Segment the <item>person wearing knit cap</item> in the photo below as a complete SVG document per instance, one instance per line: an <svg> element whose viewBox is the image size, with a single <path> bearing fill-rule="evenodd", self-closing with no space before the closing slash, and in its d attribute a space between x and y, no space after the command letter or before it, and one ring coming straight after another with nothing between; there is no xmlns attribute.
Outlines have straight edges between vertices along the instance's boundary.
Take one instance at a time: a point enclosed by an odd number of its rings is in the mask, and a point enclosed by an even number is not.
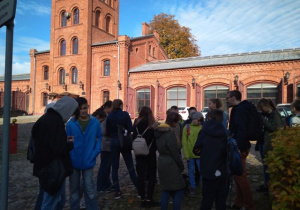
<svg viewBox="0 0 300 210"><path fill-rule="evenodd" d="M50 108L48 108L46 113L37 120L32 129L31 133L34 140L35 148L35 153L33 171L33 175L39 178L40 185L44 193L42 205L41 209L63 209L66 201L65 192L65 178L60 182L53 180L49 180L49 174L56 171L49 171L49 165L55 161L59 160L64 163L65 171L64 177L69 176L72 172L72 164L69 153L73 148L73 138L68 139L65 129L65 124L78 107L76 100L67 96L65 96L60 99ZM54 185L52 182L57 182ZM51 184L48 182L52 181Z"/></svg>
<svg viewBox="0 0 300 210"><path fill-rule="evenodd" d="M191 123L186 125L183 129L182 140L183 152L184 156L188 163L188 169L190 185L191 186L190 191L190 196L195 196L196 185L195 176L195 163L197 166L197 168L200 173L200 157L195 155L193 152L193 148L195 143L197 139L198 134L202 127L201 123L203 120L203 116L201 112L193 112L190 117L192 121Z"/></svg>

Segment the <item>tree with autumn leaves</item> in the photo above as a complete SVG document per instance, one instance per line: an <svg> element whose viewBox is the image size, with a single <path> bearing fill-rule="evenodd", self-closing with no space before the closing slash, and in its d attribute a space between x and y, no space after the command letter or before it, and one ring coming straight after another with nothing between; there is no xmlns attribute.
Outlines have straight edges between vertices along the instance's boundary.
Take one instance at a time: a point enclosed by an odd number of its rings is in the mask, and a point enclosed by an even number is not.
<svg viewBox="0 0 300 210"><path fill-rule="evenodd" d="M164 49L167 54L171 59L178 58L190 57L195 56L199 56L201 53L196 43L196 39L194 37L191 33L191 29L187 27L180 25L177 20L174 19L175 15L170 15L163 13L158 14L154 16L153 20L151 20L149 25L151 34L155 29L159 33L160 37L159 41L161 45Z"/></svg>

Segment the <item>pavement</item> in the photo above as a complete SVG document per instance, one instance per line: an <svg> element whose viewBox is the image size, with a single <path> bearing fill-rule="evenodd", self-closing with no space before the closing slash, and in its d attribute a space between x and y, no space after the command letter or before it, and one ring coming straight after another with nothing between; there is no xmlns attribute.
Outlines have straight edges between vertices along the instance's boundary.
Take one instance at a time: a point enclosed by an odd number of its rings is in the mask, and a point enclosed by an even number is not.
<svg viewBox="0 0 300 210"><path fill-rule="evenodd" d="M8 210L25 210L34 209L35 204L38 192L38 179L32 175L32 169L33 165L26 159L27 147L29 140L31 129L34 123L40 116L24 116L20 117L17 117L18 129L17 153L9 155L9 169ZM124 162L121 157L119 172L120 186L123 194L120 200L114 200L114 192L104 194L96 193L97 201L100 209L106 210L111 209L128 209L133 210L140 209L140 200L137 196L137 192L131 182ZM247 161L248 177L250 181L256 207L257 210L266 210L271 209L269 195L255 192L255 188L256 188L263 183L262 170L259 154L252 149ZM185 196L183 201L182 208L184 210L200 209L201 197L201 192L200 187L196 187L196 197ZM66 191L67 201L64 209L69 210L69 182L67 178ZM161 190L157 182L154 195L154 200L159 201ZM96 178L100 163L100 156L98 156L96 165L94 168L94 181L96 184ZM1 139L0 152L2 158L2 144L3 132L2 119L0 119L0 141ZM233 202L234 196L234 191L231 191L228 201L229 204ZM0 162L0 168L2 172L2 159ZM160 209L160 207L152 208L153 209ZM171 209L171 203L168 208ZM187 163L184 159L183 163ZM184 172L187 173L187 168Z"/></svg>

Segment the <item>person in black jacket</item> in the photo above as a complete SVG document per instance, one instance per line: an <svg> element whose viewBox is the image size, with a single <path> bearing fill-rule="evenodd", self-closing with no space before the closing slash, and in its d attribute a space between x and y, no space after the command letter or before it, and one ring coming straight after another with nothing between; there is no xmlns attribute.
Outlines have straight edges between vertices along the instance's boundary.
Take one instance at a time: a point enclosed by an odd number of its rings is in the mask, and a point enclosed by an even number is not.
<svg viewBox="0 0 300 210"><path fill-rule="evenodd" d="M107 120L106 128L107 134L110 138L110 148L112 160L112 174L113 186L115 190L115 199L120 199L122 194L120 189L119 182L118 172L119 168L120 154L122 154L124 160L129 173L131 179L134 186L137 188L137 178L134 166L131 150L130 148L124 148L125 144L124 141L127 136L132 132L132 123L129 115L127 111L122 111L123 107L123 102L119 99L115 99L112 104L112 112L108 115ZM121 135L125 136L121 140L118 132L119 127L123 127L123 133ZM124 143L122 148L121 141Z"/></svg>
<svg viewBox="0 0 300 210"><path fill-rule="evenodd" d="M195 155L200 155L200 164L201 168L200 173L202 177L202 193L201 210L206 210L211 209L214 202L217 210L222 210L226 209L226 202L227 182L228 174L226 162L227 158L227 137L225 129L222 124L223 118L223 111L216 109L209 112L206 117L207 121L199 133L193 151Z"/></svg>
<svg viewBox="0 0 300 210"><path fill-rule="evenodd" d="M234 176L236 193L236 197L231 209L239 209L243 207L247 209L251 210L255 209L254 204L253 198L249 181L247 177L246 164L246 159L249 153L251 145L250 140L248 136L248 123L250 119L250 111L249 111L251 103L247 100L241 101L241 92L236 90L232 90L234 91L229 91L226 97L226 102L228 107L232 107L230 118L229 130L233 136L237 143L239 151L240 151L243 168L243 174L240 176Z"/></svg>
<svg viewBox="0 0 300 210"><path fill-rule="evenodd" d="M152 207L160 203L154 202L152 198L156 182L156 172L157 168L156 157L156 144L154 136L154 126L158 124L156 123L151 109L147 106L143 106L140 111L137 119L134 125L133 130L133 139L137 138L138 133L144 137L149 148L149 154L146 156L136 156L136 169L138 177L137 182L138 180L138 190L141 197L142 202L141 207ZM145 193L145 181L148 181L147 193Z"/></svg>
<svg viewBox="0 0 300 210"><path fill-rule="evenodd" d="M70 158L69 151L73 149L73 142L74 138L72 137L67 138L64 122L65 124L77 108L78 104L75 99L65 96L58 100L53 107L48 109L46 113L41 117L38 120L34 125L32 129L32 136L35 141L35 153L33 171L33 175L39 177L40 185L44 191L44 196L42 205L42 209L52 210L57 209L63 209L66 200L65 195L65 178L62 183L58 183L46 189L44 184L51 181L56 181L54 180L49 180L49 178L45 172L51 173L56 171L51 171L47 170L52 162L58 159L62 161L65 168L66 177L72 173L72 163Z"/></svg>

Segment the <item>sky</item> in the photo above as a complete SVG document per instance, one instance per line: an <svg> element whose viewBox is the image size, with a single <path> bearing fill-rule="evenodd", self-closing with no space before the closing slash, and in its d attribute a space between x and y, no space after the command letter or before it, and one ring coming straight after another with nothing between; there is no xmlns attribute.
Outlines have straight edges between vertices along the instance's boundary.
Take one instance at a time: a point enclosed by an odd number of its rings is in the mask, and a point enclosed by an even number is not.
<svg viewBox="0 0 300 210"><path fill-rule="evenodd" d="M190 28L192 33L197 41L202 56L215 55L270 50L274 50L300 47L300 0L191 0L187 1L177 0L166 0L162 1L152 0L120 0L120 17L119 34L131 37L142 36L142 22L150 22L154 16L163 13L174 15L179 24ZM13 60L13 74L30 73L30 63L29 50L34 49L41 51L50 50L50 29L51 7L51 0L18 0L15 20L14 35ZM6 26L3 26L0 30L0 75L4 75L5 65Z"/></svg>

